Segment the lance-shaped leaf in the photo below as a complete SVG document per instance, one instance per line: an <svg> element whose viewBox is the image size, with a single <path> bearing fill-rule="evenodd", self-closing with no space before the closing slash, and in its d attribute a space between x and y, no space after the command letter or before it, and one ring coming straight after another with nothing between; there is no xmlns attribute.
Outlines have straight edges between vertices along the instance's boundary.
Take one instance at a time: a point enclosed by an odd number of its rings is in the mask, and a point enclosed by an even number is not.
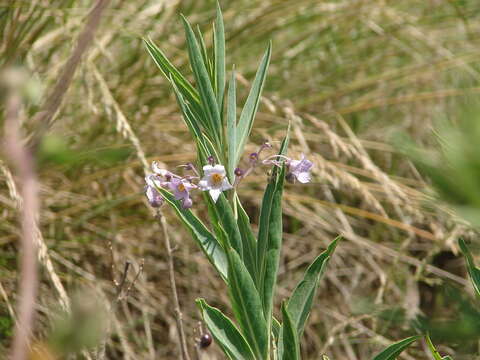
<svg viewBox="0 0 480 360"><path fill-rule="evenodd" d="M447 356L442 357L433 344L429 335L428 334L425 336L427 344L432 355L434 359L435 360L453 360L450 356L446 355Z"/></svg>
<svg viewBox="0 0 480 360"><path fill-rule="evenodd" d="M230 181L234 182L234 170L236 166L235 151L236 153L236 126L236 88L235 71L233 68L231 78L229 82L227 105L227 146L228 156L227 173L229 177Z"/></svg>
<svg viewBox="0 0 480 360"><path fill-rule="evenodd" d="M178 87L182 89L182 94L188 94L187 99L194 103L200 103L199 95L197 91L188 81L176 68L168 59L162 51L155 45L151 39L143 39L143 40L148 52L165 77L168 79L173 78L173 80Z"/></svg>
<svg viewBox="0 0 480 360"><path fill-rule="evenodd" d="M205 120L206 117L201 108L200 98L198 92L178 70L168 59L162 51L155 45L151 39L143 39L148 52L167 80L178 87L179 91L185 99L189 103L197 121L203 125L201 126L209 128Z"/></svg>
<svg viewBox="0 0 480 360"><path fill-rule="evenodd" d="M255 282L256 272L255 266L256 260L255 258L256 254L256 240L255 236L252 231L249 217L243 208L238 197L236 197L238 218L237 219L238 226L242 238L243 254L243 261L250 274Z"/></svg>
<svg viewBox="0 0 480 360"><path fill-rule="evenodd" d="M208 230L200 220L188 209L183 209L179 201L177 201L173 195L164 189L156 187L158 190L169 204L174 208L178 216L189 231L194 239L198 244L209 260L214 266L225 281L228 277L228 264L225 251L217 240Z"/></svg>
<svg viewBox="0 0 480 360"><path fill-rule="evenodd" d="M420 336L414 336L407 338L391 345L384 350L372 359L375 360L394 360L409 346L414 342L422 337Z"/></svg>
<svg viewBox="0 0 480 360"><path fill-rule="evenodd" d="M296 328L294 323L288 311L285 301L282 305L282 316L283 320L282 325L283 333L280 339L282 346L283 350L281 354L278 354L278 360L296 360L300 359L300 349L299 340Z"/></svg>
<svg viewBox="0 0 480 360"><path fill-rule="evenodd" d="M237 139L236 144L237 146L235 158L235 164L237 164L242 155L245 144L251 131L260 100L261 94L265 80L271 55L271 44L270 42L258 69L254 80L245 104L242 110L237 129Z"/></svg>
<svg viewBox="0 0 480 360"><path fill-rule="evenodd" d="M335 249L340 238L338 236L327 248L326 250L319 255L307 269L302 279L293 292L288 302L288 309L297 330L299 337L301 337L307 319L309 315L319 282L324 273L329 260Z"/></svg>
<svg viewBox="0 0 480 360"><path fill-rule="evenodd" d="M219 107L219 113L222 114L223 108L223 102L225 87L225 75L226 71L225 60L225 38L223 17L220 6L217 0L216 7L216 20L214 26L214 66L215 80L217 99L217 103Z"/></svg>
<svg viewBox="0 0 480 360"><path fill-rule="evenodd" d="M198 88L201 102L204 112L207 116L208 120L209 128L212 133L212 137L215 137L217 149L221 149L221 142L222 130L219 110L209 74L206 65L203 60L201 50L192 28L186 19L182 16L186 33L187 46L191 65Z"/></svg>
<svg viewBox="0 0 480 360"><path fill-rule="evenodd" d="M310 313L319 282L324 273L329 260L335 249L340 238L338 236L328 247L327 249L318 256L308 268L304 275L304 276L293 292L288 302L287 307L293 323L297 332L298 338L302 336L306 321ZM278 349L279 359L283 354L284 350L283 345L284 329L282 325L280 331L278 345Z"/></svg>
<svg viewBox="0 0 480 360"><path fill-rule="evenodd" d="M217 201L216 206L217 212L222 224L224 230L227 235L229 241L229 245L234 249L235 249L240 256L241 259L243 259L243 252L242 237L238 226L232 210L230 205L224 194L221 194Z"/></svg>
<svg viewBox="0 0 480 360"><path fill-rule="evenodd" d="M236 251L232 249L227 249L228 265L228 279L229 291L235 316L245 337L250 345L257 359L267 359L268 347L268 330L262 308L262 303L259 294L251 277Z"/></svg>
<svg viewBox="0 0 480 360"><path fill-rule="evenodd" d="M476 267L471 253L464 240L463 239L459 239L459 244L460 248L466 259L467 265L467 269L471 279L473 285L476 292L479 297L480 295L480 268Z"/></svg>
<svg viewBox="0 0 480 360"><path fill-rule="evenodd" d="M243 359L248 360L254 360L255 357L250 347L245 338L229 318L224 315L219 309L209 306L204 299L197 299L196 303L200 310L201 310L203 319L215 340L220 346L228 357L233 360Z"/></svg>
<svg viewBox="0 0 480 360"><path fill-rule="evenodd" d="M283 232L282 225L282 212L281 205L283 186L285 174L285 165L281 169L273 168L271 179L266 188L262 202L259 223L259 228L256 257L257 271L256 281L262 301L265 316L268 321L271 317L273 300L273 296L275 288ZM281 146L280 154L285 154L288 143L288 133ZM268 325L270 328L270 320Z"/></svg>

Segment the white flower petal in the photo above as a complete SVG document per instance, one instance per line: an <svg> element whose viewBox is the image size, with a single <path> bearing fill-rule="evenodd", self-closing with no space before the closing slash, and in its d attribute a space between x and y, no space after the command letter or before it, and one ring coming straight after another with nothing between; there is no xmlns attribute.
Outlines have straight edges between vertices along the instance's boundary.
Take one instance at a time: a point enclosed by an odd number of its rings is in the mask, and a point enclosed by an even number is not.
<svg viewBox="0 0 480 360"><path fill-rule="evenodd" d="M210 175L214 169L213 166L209 165L205 165L204 167L203 165L203 171L205 175L206 176Z"/></svg>
<svg viewBox="0 0 480 360"><path fill-rule="evenodd" d="M226 173L224 166L220 164L218 164L213 167L213 168L215 171L217 173L221 175L225 175Z"/></svg>
<svg viewBox="0 0 480 360"><path fill-rule="evenodd" d="M207 179L203 178L203 179L199 181L198 186L202 191L204 191L209 190L208 181Z"/></svg>
<svg viewBox="0 0 480 360"><path fill-rule="evenodd" d="M168 170L161 168L160 167L158 163L159 162L153 161L151 166L154 173L161 176L166 176L169 172Z"/></svg>
<svg viewBox="0 0 480 360"><path fill-rule="evenodd" d="M290 170L293 171L294 171L298 165L299 165L301 161L297 160L292 160L289 162Z"/></svg>
<svg viewBox="0 0 480 360"><path fill-rule="evenodd" d="M222 182L221 186L221 190L223 191L228 190L234 187L228 182L228 178L226 177L225 177Z"/></svg>
<svg viewBox="0 0 480 360"><path fill-rule="evenodd" d="M210 189L210 191L209 192L214 202L216 203L216 202L222 191L219 189Z"/></svg>
<svg viewBox="0 0 480 360"><path fill-rule="evenodd" d="M298 181L301 183L306 183L310 182L311 178L309 173L307 172L301 172L296 176Z"/></svg>

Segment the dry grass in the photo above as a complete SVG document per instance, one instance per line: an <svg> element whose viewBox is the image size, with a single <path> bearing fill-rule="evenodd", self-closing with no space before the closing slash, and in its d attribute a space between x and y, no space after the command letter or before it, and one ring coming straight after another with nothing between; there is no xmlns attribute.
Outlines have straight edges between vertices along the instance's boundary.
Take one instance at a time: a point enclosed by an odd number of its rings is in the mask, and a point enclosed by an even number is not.
<svg viewBox="0 0 480 360"><path fill-rule="evenodd" d="M438 254L457 253L454 240L460 235L469 236L469 228L455 219L448 210L432 202L428 182L388 141L397 132L406 132L419 144L431 143L431 127L436 118L455 113L459 98L479 91L479 2L472 0L457 2L444 0L358 1L269 0L248 2L221 1L225 16L228 64L235 62L241 83L251 79L267 40L273 38L274 50L263 101L252 135L252 150L266 137L276 144L290 120L293 126L291 155L304 153L315 162L314 183L304 188L288 186L285 192L285 238L277 299L287 297L307 265L338 232L345 237L330 264L307 329L303 349L306 359L316 359L323 351L333 359L367 359L381 347L412 332L408 321L396 322L381 315L403 309L407 319L428 310L428 302L420 284L435 283L432 297L444 282L466 287L461 261L445 265L436 261ZM42 201L39 238L49 247L44 256L35 336L41 340L49 330L52 310L65 300L61 290L64 286L69 296L89 287L108 300L116 296L110 273L109 241L113 244L118 269L128 260L136 270L143 258L146 265L129 298L116 309L106 352L107 358L144 359L177 359L179 353L162 232L142 198L144 167L154 158L172 167L195 159L194 147L181 120L173 94L142 46L141 37L149 34L184 72L189 73L179 13L183 12L209 36L208 27L214 14L211 1L115 0L105 12L92 49L80 65L49 134L65 142L69 150L87 160L62 163L42 160L39 169ZM16 1L0 4L0 67L21 62L49 91L75 45L71 42L80 33L92 0ZM165 209L172 241L179 247L174 254L178 288L189 344L193 345L198 317L193 300L200 295L223 309L228 297L223 284L170 211ZM1 331L6 332L17 297L18 206L21 202L9 165L0 161L0 291ZM259 170L239 191L253 220L257 217L265 177ZM405 355L404 359L427 359L418 346ZM115 151L117 161L103 161L104 150ZM0 352L11 343L8 336L0 335ZM29 119L39 110L36 104L24 110ZM203 358L222 358L214 347ZM25 128L31 132L37 125L27 120Z"/></svg>

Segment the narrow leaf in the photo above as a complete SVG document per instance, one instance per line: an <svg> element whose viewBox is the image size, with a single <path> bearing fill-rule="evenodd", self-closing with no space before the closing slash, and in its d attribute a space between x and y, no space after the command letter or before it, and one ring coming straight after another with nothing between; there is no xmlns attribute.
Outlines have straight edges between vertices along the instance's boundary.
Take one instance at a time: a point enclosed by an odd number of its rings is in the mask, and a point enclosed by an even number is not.
<svg viewBox="0 0 480 360"><path fill-rule="evenodd" d="M426 341L430 351L434 359L435 360L451 360L453 359L449 356L442 357L433 344L429 335L427 333L426 337Z"/></svg>
<svg viewBox="0 0 480 360"><path fill-rule="evenodd" d="M259 222L259 228L256 257L257 271L256 279L258 288L261 296L265 315L267 319L271 318L273 298L279 261L282 236L282 213L281 204L284 178L285 176L285 167L283 166L281 170L275 167L272 172L271 179L266 188L262 201ZM285 154L288 143L288 133L281 145L280 154Z"/></svg>
<svg viewBox="0 0 480 360"><path fill-rule="evenodd" d="M260 297L252 279L236 251L232 249L227 249L228 265L228 280L229 290L235 316L245 337L250 345L257 359L267 359L268 345L268 329L262 309L262 305Z"/></svg>
<svg viewBox="0 0 480 360"><path fill-rule="evenodd" d="M145 45L150 55L163 74L167 79L173 78L176 84L181 88L187 93L189 94L188 101L192 100L195 102L200 103L200 101L198 93L192 85L186 79L175 67L168 59L162 51L154 44L152 40L148 39L143 39Z"/></svg>
<svg viewBox="0 0 480 360"><path fill-rule="evenodd" d="M208 71L207 70L207 64L204 63L201 51L193 30L187 20L182 16L186 33L187 45L191 65L199 91L200 98L204 111L207 115L208 119L209 127L215 137L218 148L219 150L221 147L221 134L222 132L220 115L214 92Z"/></svg>
<svg viewBox="0 0 480 360"><path fill-rule="evenodd" d="M227 137L228 159L227 173L229 177L230 181L234 182L234 170L236 166L235 152L236 150L236 97L236 88L235 71L233 68L231 78L229 82L227 105Z"/></svg>
<svg viewBox="0 0 480 360"><path fill-rule="evenodd" d="M413 336L408 338L407 338L391 345L384 350L376 356L375 356L373 360L394 360L409 346L414 342L422 337L420 336Z"/></svg>
<svg viewBox="0 0 480 360"><path fill-rule="evenodd" d="M214 36L215 68L217 99L217 103L219 107L219 113L222 114L223 106L223 102L225 86L225 75L226 71L225 60L225 38L223 17L220 6L219 2L217 0L216 7L216 16Z"/></svg>
<svg viewBox="0 0 480 360"><path fill-rule="evenodd" d="M220 220L229 240L229 245L234 249L235 249L240 256L241 259L243 259L243 250L242 239L238 225L230 205L224 194L221 194L217 201L216 206Z"/></svg>
<svg viewBox="0 0 480 360"><path fill-rule="evenodd" d="M295 326L289 313L286 305L284 301L281 308L283 321L282 326L282 335L280 339L282 346L284 350L282 354L278 356L278 360L296 360L300 359L300 348L298 336Z"/></svg>
<svg viewBox="0 0 480 360"><path fill-rule="evenodd" d="M239 121L237 131L237 148L235 158L235 164L237 164L243 152L244 147L251 131L260 100L261 94L266 77L268 67L271 55L271 44L270 42L258 69L254 80L245 104L242 110Z"/></svg>
<svg viewBox="0 0 480 360"><path fill-rule="evenodd" d="M243 260L246 267L255 282L256 271L255 273L256 238L252 231L249 217L243 208L238 198L236 196L238 217L237 221L240 232L242 238L243 252Z"/></svg>
<svg viewBox="0 0 480 360"><path fill-rule="evenodd" d="M229 357L232 360L242 359L249 360L254 360L255 358L249 345L246 340L230 319L225 316L219 309L209 306L204 299L197 299L196 301L197 305L202 312L202 316L207 326L215 340Z"/></svg>
<svg viewBox="0 0 480 360"><path fill-rule="evenodd" d="M464 240L463 239L459 239L459 244L460 248L466 259L467 265L467 269L471 279L473 285L476 292L479 297L480 295L480 270L479 268L475 266L475 263L472 255Z"/></svg>
<svg viewBox="0 0 480 360"><path fill-rule="evenodd" d="M209 260L214 266L220 274L224 280L227 280L228 272L227 258L224 250L217 240L208 230L200 220L188 209L183 209L179 201L175 200L174 196L169 192L161 188L156 188L162 195L168 203L172 206L183 223L190 232L192 236L198 244Z"/></svg>
<svg viewBox="0 0 480 360"><path fill-rule="evenodd" d="M318 256L308 268L305 273L303 278L293 292L288 303L288 309L297 330L299 337L302 335L305 324L310 312L315 294L317 290L319 282L324 273L329 260L335 249L340 238L338 236L328 247L327 249Z"/></svg>

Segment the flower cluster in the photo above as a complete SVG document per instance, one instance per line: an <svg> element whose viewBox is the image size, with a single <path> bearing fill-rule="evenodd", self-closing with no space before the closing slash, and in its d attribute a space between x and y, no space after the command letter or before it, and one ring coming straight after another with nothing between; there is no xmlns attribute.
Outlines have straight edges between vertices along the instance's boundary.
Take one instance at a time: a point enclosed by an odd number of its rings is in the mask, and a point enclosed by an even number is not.
<svg viewBox="0 0 480 360"><path fill-rule="evenodd" d="M159 207L163 204L164 199L159 190L161 188L171 191L176 200L180 201L183 208L187 209L192 207L193 203L190 192L197 189L204 191L208 191L213 201L217 201L222 192L229 190L237 186L243 178L249 175L258 164L281 166L285 164L287 168L287 173L286 177L287 181L294 183L297 181L301 183L307 183L311 181L310 172L313 165L311 161L307 160L303 154L300 160L294 160L282 155L274 155L260 161L260 154L264 150L272 147L267 142L262 145L258 151L249 155L249 165L247 169L236 168L234 172L236 178L232 186L229 181L224 166L220 164L215 164L214 157L209 157L207 165L203 166L203 178L192 164L183 165L184 168L193 172L193 175L181 176L160 167L157 162L152 162L152 169L153 173L148 175L145 179L146 183L145 194L149 203L153 207Z"/></svg>

